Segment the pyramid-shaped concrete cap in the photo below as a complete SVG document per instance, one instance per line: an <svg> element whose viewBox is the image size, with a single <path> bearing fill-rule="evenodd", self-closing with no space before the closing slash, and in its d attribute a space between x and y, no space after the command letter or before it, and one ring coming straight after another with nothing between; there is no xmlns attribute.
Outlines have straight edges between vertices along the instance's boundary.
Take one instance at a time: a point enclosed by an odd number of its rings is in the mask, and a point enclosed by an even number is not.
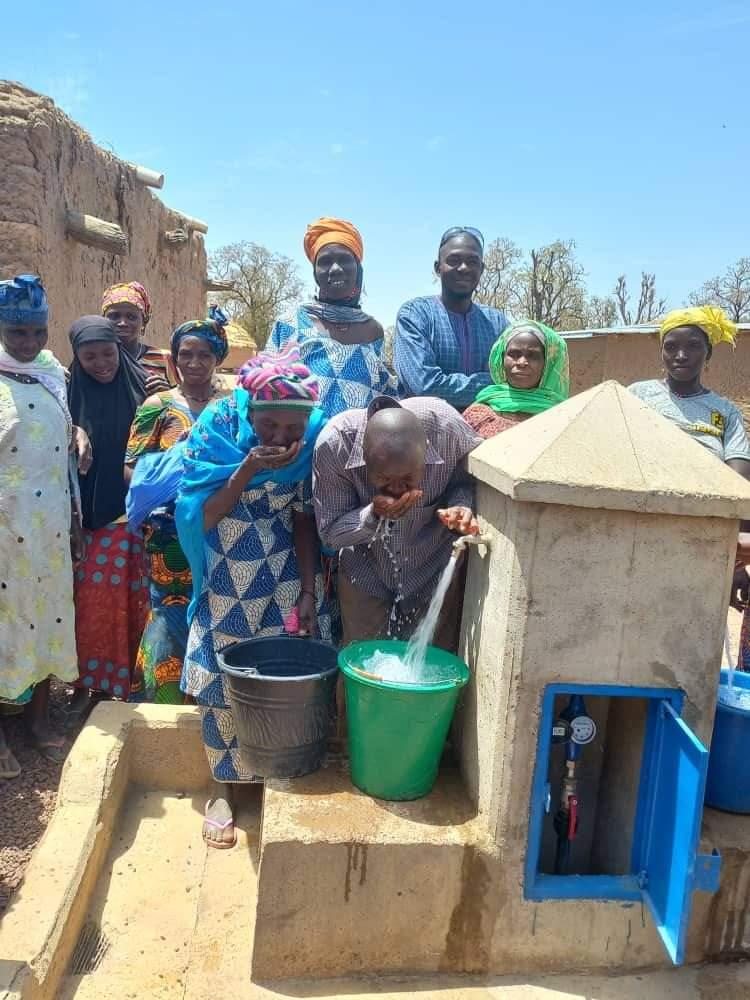
<svg viewBox="0 0 750 1000"><path fill-rule="evenodd" d="M654 513L750 519L750 484L679 428L647 406L616 381L607 381L482 443L469 457L469 471L478 479L516 500Z"/></svg>

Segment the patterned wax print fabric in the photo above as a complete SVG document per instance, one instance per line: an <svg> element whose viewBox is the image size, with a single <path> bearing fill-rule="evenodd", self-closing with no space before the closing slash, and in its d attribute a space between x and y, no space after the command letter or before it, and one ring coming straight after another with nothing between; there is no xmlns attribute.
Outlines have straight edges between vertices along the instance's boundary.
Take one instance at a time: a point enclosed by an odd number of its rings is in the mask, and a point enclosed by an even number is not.
<svg viewBox="0 0 750 1000"><path fill-rule="evenodd" d="M190 630L181 689L194 698L203 711L203 738L209 764L215 779L222 782L252 781L254 776L245 769L240 758L234 722L223 678L219 670L216 652L234 642L251 638L283 635L285 623L295 609L301 590L300 573L293 542L293 518L295 512L312 514L309 478L300 482L268 482L246 489L234 509L205 535L205 567L202 588ZM330 619L324 598L322 575L317 573L315 589L320 638L330 640Z"/></svg>
<svg viewBox="0 0 750 1000"><path fill-rule="evenodd" d="M150 605L146 626L139 646L130 697L131 701L183 704L185 699L179 687L188 634L187 610L192 594L192 579L189 564L179 543L174 517L174 504L170 503L152 511L143 526L144 542L148 570ZM167 450L180 441L192 426L195 416L186 405L166 393L149 398L137 411L126 451L126 463L133 465L143 455Z"/></svg>
<svg viewBox="0 0 750 1000"><path fill-rule="evenodd" d="M486 404L474 403L463 412L462 416L466 423L483 439L491 438L527 419L527 415L523 413L499 413Z"/></svg>
<svg viewBox="0 0 750 1000"><path fill-rule="evenodd" d="M138 362L148 375L152 375L164 378L171 387L178 385L179 381L177 371L169 351L151 346L146 344L142 344L137 358Z"/></svg>
<svg viewBox="0 0 750 1000"><path fill-rule="evenodd" d="M76 655L70 538L71 512L68 466L69 425L60 400L34 378L0 372L0 701L28 700L30 688L53 674L64 681L74 681L78 674Z"/></svg>
<svg viewBox="0 0 750 1000"><path fill-rule="evenodd" d="M724 462L736 459L750 460L750 445L742 416L736 406L726 398L708 389L694 396L682 397L671 392L665 381L657 380L648 380L629 385L629 390L645 403L688 434Z"/></svg>
<svg viewBox="0 0 750 1000"><path fill-rule="evenodd" d="M321 331L304 308L299 308L294 325L279 321L274 325L268 347L279 351L291 342L296 343L301 361L317 379L320 393L320 406L327 418L349 409L366 408L376 395L397 396L397 382L386 366L382 356L384 339L370 343L355 345L343 344Z"/></svg>
<svg viewBox="0 0 750 1000"><path fill-rule="evenodd" d="M148 611L148 594L141 533L133 533L125 522L113 522L105 527L85 532L87 550L85 559L75 573L76 636L78 650L79 676L77 686L127 700L129 696L136 658Z"/></svg>

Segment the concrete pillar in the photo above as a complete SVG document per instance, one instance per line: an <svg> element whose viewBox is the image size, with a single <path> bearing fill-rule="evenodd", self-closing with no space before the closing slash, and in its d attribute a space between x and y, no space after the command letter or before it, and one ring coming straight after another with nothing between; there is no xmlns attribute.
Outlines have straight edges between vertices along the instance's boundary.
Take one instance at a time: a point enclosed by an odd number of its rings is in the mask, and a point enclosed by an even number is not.
<svg viewBox="0 0 750 1000"><path fill-rule="evenodd" d="M474 674L460 717L462 769L469 794L496 845L502 911L493 928L491 968L508 967L511 953L525 955L524 964L558 958L567 948L586 962L605 942L599 940L601 903L525 902L523 892L531 792L543 691L551 683L604 684L678 689L685 693L684 719L706 745L710 740L739 519L750 516L750 485L685 434L643 404L616 382L607 382L482 444L469 458L469 468L477 481L477 511L491 546L471 553L462 627L462 653ZM597 787L585 820L597 833L589 860L591 875L623 864L632 831L633 806L640 769L644 706L639 702L611 705L604 698L596 710L605 715L611 736L589 755L589 776ZM623 958L627 920L615 920L617 954ZM536 939L537 917L545 924L545 945ZM584 925L588 947L580 949Z"/></svg>

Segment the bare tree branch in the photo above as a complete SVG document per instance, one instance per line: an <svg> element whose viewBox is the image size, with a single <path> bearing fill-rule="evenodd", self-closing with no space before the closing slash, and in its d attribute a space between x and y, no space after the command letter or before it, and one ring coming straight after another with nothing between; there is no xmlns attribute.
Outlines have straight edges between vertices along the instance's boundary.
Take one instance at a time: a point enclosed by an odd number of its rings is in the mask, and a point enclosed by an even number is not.
<svg viewBox="0 0 750 1000"><path fill-rule="evenodd" d="M618 318L618 305L614 298L609 296L603 297L592 295L586 304L584 326L590 329L606 329L616 325Z"/></svg>
<svg viewBox="0 0 750 1000"><path fill-rule="evenodd" d="M492 241L486 248L484 256L485 268L476 293L477 302L510 312L518 300L517 275L517 265L522 256L522 251L509 239L502 237Z"/></svg>
<svg viewBox="0 0 750 1000"><path fill-rule="evenodd" d="M529 267L522 274L526 284L525 313L528 317L545 323L557 329L571 329L583 324L585 316L585 272L575 255L575 242L558 240L546 246L531 250Z"/></svg>
<svg viewBox="0 0 750 1000"><path fill-rule="evenodd" d="M244 327L258 346L266 343L274 321L290 311L303 295L303 285L295 265L290 259L253 242L244 241L219 248L209 259L209 273L213 277L234 282L234 291L219 294L214 298L225 308L233 322Z"/></svg>
<svg viewBox="0 0 750 1000"><path fill-rule="evenodd" d="M664 313L666 306L666 299L656 297L656 279L653 273L642 272L638 302L634 314L630 307L630 296L625 275L619 275L613 293L621 321L625 325L639 325L653 322Z"/></svg>
<svg viewBox="0 0 750 1000"><path fill-rule="evenodd" d="M750 257L744 257L728 267L724 274L710 279L700 289L689 296L689 302L693 305L714 304L725 310L731 320L735 322L750 322Z"/></svg>

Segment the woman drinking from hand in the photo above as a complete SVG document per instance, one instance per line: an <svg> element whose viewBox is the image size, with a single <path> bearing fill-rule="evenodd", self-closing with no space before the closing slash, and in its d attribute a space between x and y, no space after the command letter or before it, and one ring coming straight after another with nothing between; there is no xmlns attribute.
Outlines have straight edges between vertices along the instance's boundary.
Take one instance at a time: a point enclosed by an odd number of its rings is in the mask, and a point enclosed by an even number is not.
<svg viewBox="0 0 750 1000"><path fill-rule="evenodd" d="M185 471L176 511L180 541L192 568L194 591L189 638L181 689L196 700L202 711L204 745L215 781L225 783L253 781L240 760L233 718L216 655L224 647L239 640L285 633L330 636L330 622L325 606L311 493L312 447L326 419L317 405L318 387L309 371L291 350L284 355L261 354L239 369L240 386L228 397L207 407L192 428L185 452ZM202 833L209 846L231 847L235 839L228 787L208 804Z"/></svg>
<svg viewBox="0 0 750 1000"><path fill-rule="evenodd" d="M93 462L89 472L80 479L82 512L87 554L75 577L76 626L79 666L78 691L70 707L71 721L85 712L90 690L126 700L129 694L132 673L147 611L147 592L145 588L142 537L129 529L125 516L126 486L123 473L126 445L135 412L146 396L144 371L121 344L112 321L99 316L85 316L74 322L69 333L74 355L68 391L72 419L85 430L92 442Z"/></svg>
<svg viewBox="0 0 750 1000"><path fill-rule="evenodd" d="M180 546L174 518L175 493L166 482L171 465L163 460L167 451L184 448L184 439L195 421L208 404L226 393L215 379L216 368L227 356L228 344L225 328L228 319L218 307L210 307L208 319L185 322L175 330L171 339L171 356L180 377L179 387L149 397L138 410L131 429L126 456L126 479L130 480L134 468L147 462L151 464L149 511L143 527L145 550L149 561L150 609L147 623L140 644L130 699L179 704L185 702L179 686L188 635L187 610L192 594L192 581L188 562ZM138 486L132 486L130 499L135 502Z"/></svg>

